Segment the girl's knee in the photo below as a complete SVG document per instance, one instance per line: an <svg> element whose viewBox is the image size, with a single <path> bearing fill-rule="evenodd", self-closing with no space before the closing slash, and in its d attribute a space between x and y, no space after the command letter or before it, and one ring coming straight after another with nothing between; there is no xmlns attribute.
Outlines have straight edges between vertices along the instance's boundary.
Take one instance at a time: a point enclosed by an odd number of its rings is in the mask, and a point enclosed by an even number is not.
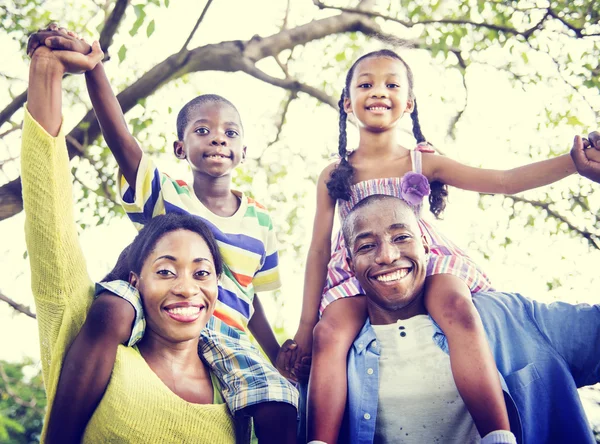
<svg viewBox="0 0 600 444"><path fill-rule="evenodd" d="M318 353L324 350L338 349L340 350L344 349L349 350L351 344L356 334L338 323L330 322L332 321L323 317L316 325L313 330L313 353Z"/></svg>
<svg viewBox="0 0 600 444"><path fill-rule="evenodd" d="M432 315L444 331L444 327L449 328L457 328L472 331L477 329L481 321L478 313L473 303L472 298L470 293L458 292L451 291L443 295L443 297L438 297L437 301L431 301L431 305L439 305L431 311ZM439 315L434 316L434 312Z"/></svg>

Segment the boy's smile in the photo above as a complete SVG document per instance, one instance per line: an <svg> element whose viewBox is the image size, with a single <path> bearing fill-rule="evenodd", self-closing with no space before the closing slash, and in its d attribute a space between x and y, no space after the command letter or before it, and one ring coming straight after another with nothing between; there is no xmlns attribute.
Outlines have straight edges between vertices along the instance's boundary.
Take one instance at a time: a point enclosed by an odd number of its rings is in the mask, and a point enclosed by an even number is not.
<svg viewBox="0 0 600 444"><path fill-rule="evenodd" d="M243 131L239 115L235 109L225 103L209 102L199 106L194 110L189 123L185 129L183 141L174 142L175 153L178 158L186 158L190 164L195 174L207 175L215 178L229 176L244 158L246 149L243 145Z"/></svg>

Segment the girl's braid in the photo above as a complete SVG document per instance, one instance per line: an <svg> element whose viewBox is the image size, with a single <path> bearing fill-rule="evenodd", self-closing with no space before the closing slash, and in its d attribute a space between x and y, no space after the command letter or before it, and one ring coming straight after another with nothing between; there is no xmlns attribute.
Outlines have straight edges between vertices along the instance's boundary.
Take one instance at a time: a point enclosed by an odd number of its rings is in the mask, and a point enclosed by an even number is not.
<svg viewBox="0 0 600 444"><path fill-rule="evenodd" d="M434 181L430 183L431 192L429 196L430 210L435 216L438 219L445 208L448 194L447 186L439 181ZM417 103L416 99L414 99L414 107L411 116L413 127L413 134L418 144L427 141L423 134L419 123Z"/></svg>
<svg viewBox="0 0 600 444"><path fill-rule="evenodd" d="M346 130L347 122L347 114L344 108L344 102L347 95L344 89L338 103L339 111L339 142L338 151L340 158L340 162L332 172L330 178L327 184L329 195L335 200L339 199L346 200L350 200L350 189L354 173L354 169L348 161L347 150L347 134Z"/></svg>

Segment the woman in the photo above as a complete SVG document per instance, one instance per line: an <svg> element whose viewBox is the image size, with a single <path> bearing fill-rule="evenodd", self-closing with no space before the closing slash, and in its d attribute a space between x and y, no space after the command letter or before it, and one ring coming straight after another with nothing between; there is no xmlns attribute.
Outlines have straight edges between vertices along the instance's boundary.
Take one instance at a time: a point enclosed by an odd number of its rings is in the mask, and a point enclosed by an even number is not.
<svg viewBox="0 0 600 444"><path fill-rule="evenodd" d="M199 337L214 309L217 291L217 278L221 270L221 259L211 234L203 224L187 217L175 216L159 218L140 233L126 254L131 282L141 293L148 326L145 336L137 348L119 347L110 383L84 434L83 442L188 442L231 443L235 441L233 421L225 405L221 403L209 371L198 356ZM24 206L26 213L26 237L31 266L32 288L37 308L43 372L49 407L53 401L64 355L83 323L92 299L94 286L87 273L86 266L78 241L73 216L71 181L65 139L61 132L61 78L67 72L74 72L84 65L94 66L103 56L96 42L92 53L86 56L68 52L53 52L42 46L32 54L27 105L23 130L22 175Z"/></svg>

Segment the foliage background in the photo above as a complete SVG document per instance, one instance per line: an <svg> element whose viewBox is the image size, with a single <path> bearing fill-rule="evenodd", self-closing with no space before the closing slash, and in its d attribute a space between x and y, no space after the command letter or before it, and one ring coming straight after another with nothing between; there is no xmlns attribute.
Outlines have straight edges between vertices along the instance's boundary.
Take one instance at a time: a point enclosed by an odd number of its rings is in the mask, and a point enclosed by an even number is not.
<svg viewBox="0 0 600 444"><path fill-rule="evenodd" d="M506 168L568 152L573 135L597 129L600 109L600 5L594 0L556 1L412 0L329 0L325 2L306 0L216 0L212 1L170 0L18 0L7 3L0 1L0 44L5 62L0 69L0 301L0 442L34 442L38 439L44 404L37 354L33 301L29 289L19 177L19 148L28 63L23 51L28 33L54 20L90 39L98 37L107 55L106 69L123 106L129 126L148 152L172 175L190 177L186 165L175 162L169 148L175 137L175 115L184 103L197 94L212 92L226 96L239 107L245 125L249 158L236 175L235 183L272 209L281 247L284 287L266 299L268 314L282 339L294 333L299 317L304 259L310 238L316 177L337 151L337 103L345 73L354 59L369 50L387 47L400 51L415 71L417 97L424 132L443 154L475 166ZM515 290L544 301L598 302L599 218L600 200L596 187L574 175L558 184L511 197L483 196L452 189L450 204L441 225L490 274L498 289ZM72 161L78 224L91 275L100 278L134 234L114 197L115 163L99 134L81 76L64 80L64 122ZM583 394L592 423L598 424L598 391L586 390ZM407 147L413 144L408 120L402 129ZM351 143L356 143L356 132L351 130Z"/></svg>

